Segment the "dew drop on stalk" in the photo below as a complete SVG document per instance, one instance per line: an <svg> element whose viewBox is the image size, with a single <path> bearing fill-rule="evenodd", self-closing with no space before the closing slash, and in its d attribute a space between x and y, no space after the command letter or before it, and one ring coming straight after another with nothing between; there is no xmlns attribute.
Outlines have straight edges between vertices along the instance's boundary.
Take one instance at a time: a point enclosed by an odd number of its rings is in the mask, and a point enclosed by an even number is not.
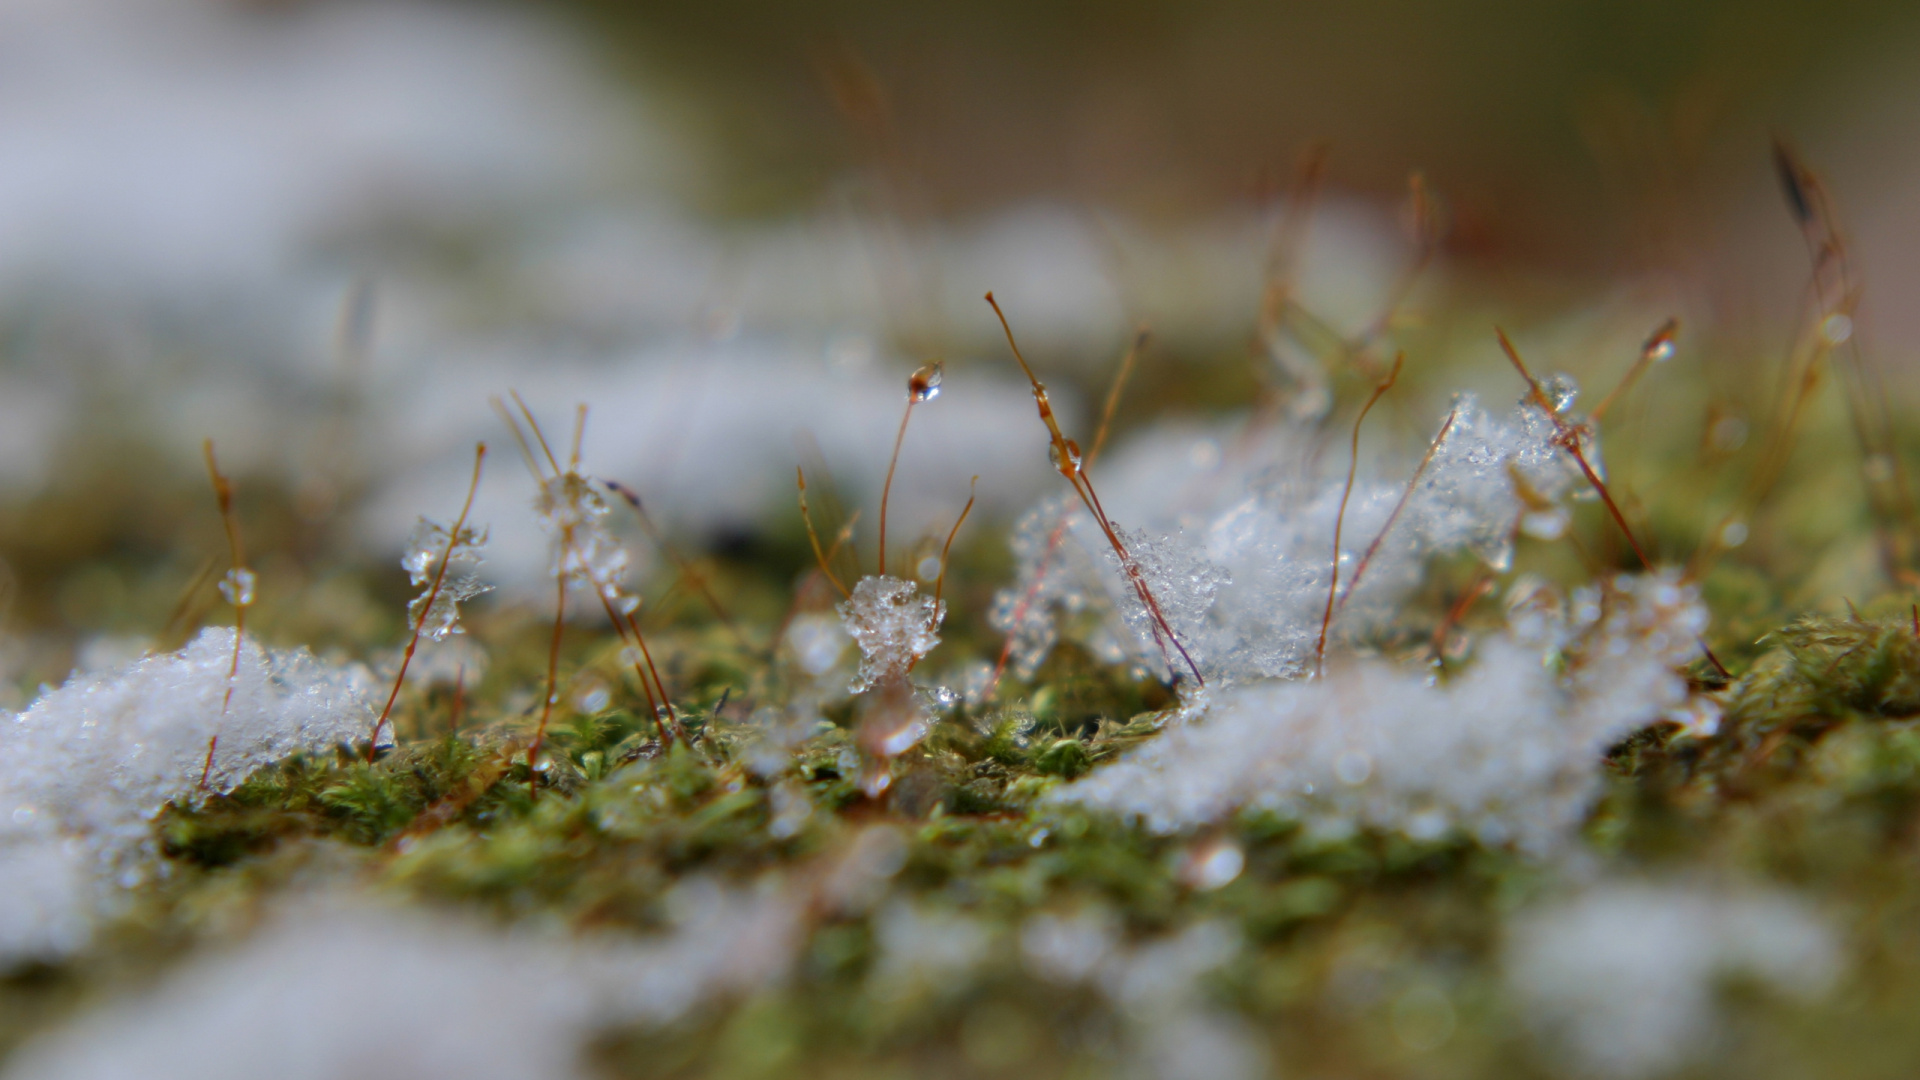
<svg viewBox="0 0 1920 1080"><path fill-rule="evenodd" d="M917 404L927 402L939 397L943 375L943 364L937 361L920 367L911 375L908 385L910 399Z"/></svg>

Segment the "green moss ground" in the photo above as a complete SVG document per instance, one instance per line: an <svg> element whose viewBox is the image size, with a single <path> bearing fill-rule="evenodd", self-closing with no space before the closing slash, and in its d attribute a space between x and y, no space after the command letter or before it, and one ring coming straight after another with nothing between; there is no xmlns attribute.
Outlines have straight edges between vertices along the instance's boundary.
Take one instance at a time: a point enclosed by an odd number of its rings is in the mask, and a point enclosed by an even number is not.
<svg viewBox="0 0 1920 1080"><path fill-rule="evenodd" d="M232 793L170 808L153 825L168 869L82 958L0 979L0 1047L109 992L148 980L198 944L244 928L276 895L317 877L351 879L391 894L573 927L659 930L671 887L695 874L745 881L774 869L798 879L834 858L861 829L891 825L908 841L895 892L978 918L997 935L982 970L953 985L882 987L873 980L874 932L861 916L821 915L788 982L668 1028L612 1032L594 1052L609 1076L1098 1076L1122 1069L1130 1044L1107 1002L1023 976L1015 934L1027 915L1102 905L1138 940L1214 918L1239 928L1247 947L1209 989L1255 1023L1289 1076L1468 1077L1550 1075L1553 1064L1519 1027L1498 979L1503 920L1550 885L1557 871L1456 837L1428 844L1367 832L1332 838L1267 814L1243 814L1207 837L1170 838L1042 801L1045 792L1152 735L1172 694L1064 645L1029 683L1008 681L994 705L956 707L900 764L893 794L876 805L853 788L850 706L834 706L783 776L762 777L746 766L757 707L786 701L800 675L767 645L795 602L819 606L799 521L786 519L699 562L737 622L727 628L687 589L658 581L645 608L650 639L693 740L662 753L613 639L586 626L568 631L560 670L568 688L590 680L610 690L604 707L586 715L564 686L544 770L531 785L524 757L545 667L545 615L513 604L481 605L468 624L492 661L456 707L446 689L401 696L396 747L370 764L352 753L295 758L254 775ZM1920 652L1910 595L1882 573L1842 413L1823 404L1801 432L1802 448L1743 544L1702 578L1726 678L1701 661L1691 674L1727 708L1721 735L1697 739L1660 726L1629 737L1605 760L1606 793L1585 824L1584 849L1620 872L1726 874L1791 884L1844 927L1849 972L1828 1000L1791 1006L1752 987L1732 987L1734 1038L1689 1076L1897 1078L1920 1053L1920 828ZM222 547L209 496L192 477L124 472L150 455L112 442L73 457L47 493L0 514L12 628L35 648L26 680L58 680L80 635L140 632L168 648L222 613L201 566ZM242 477L240 514L264 582L249 626L269 641L368 658L400 641L406 592L399 570L355 562L336 530L268 481ZM1634 528L1660 558L1683 560L1737 493L1753 449L1702 450L1699 416L1716 395L1708 375L1670 376L1656 401L1606 435L1615 484ZM932 680L998 652L983 613L1011 572L1002 523L976 522L955 551L946 642L926 666ZM1572 543L1524 542L1513 571L1573 583L1635 563L1597 503L1579 506ZM1436 564L1386 652L1416 653L1480 570L1461 562ZM1245 872L1213 892L1189 887L1180 868L1194 846L1226 838L1246 852ZM815 811L796 832L775 834L770 792L781 782L803 788ZM1163 400L1155 379L1193 383L1183 367L1149 368L1132 400ZM1247 390L1224 375L1180 397L1205 406ZM1469 632L1500 623L1497 597L1467 611Z"/></svg>

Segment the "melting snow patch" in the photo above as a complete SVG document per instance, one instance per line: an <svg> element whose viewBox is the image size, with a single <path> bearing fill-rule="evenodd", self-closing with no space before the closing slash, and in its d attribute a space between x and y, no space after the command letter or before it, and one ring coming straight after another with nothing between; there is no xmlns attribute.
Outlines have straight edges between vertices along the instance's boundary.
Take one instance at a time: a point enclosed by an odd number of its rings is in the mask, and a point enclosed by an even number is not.
<svg viewBox="0 0 1920 1080"><path fill-rule="evenodd" d="M1441 684L1427 671L1366 660L1336 669L1320 680L1243 686L1217 692L1204 719L1174 728L1116 763L1058 791L1055 797L1139 819L1158 832L1176 832L1214 822L1245 806L1263 807L1312 821L1365 825L1431 841L1455 829L1540 854L1560 843L1583 816L1599 785L1598 760L1607 747L1637 727L1666 718L1688 703L1688 688L1673 669L1690 657L1706 614L1692 589L1665 575L1617 578L1607 592L1577 592L1564 612L1559 598L1545 589L1529 594L1518 607L1508 635L1485 642L1473 667ZM1550 655L1565 659L1564 675L1542 661Z"/></svg>
<svg viewBox="0 0 1920 1080"><path fill-rule="evenodd" d="M64 956L85 944L93 915L112 906L117 890L137 884L151 872L150 820L171 801L205 790L226 792L252 772L298 751L324 750L367 737L371 724L365 671L326 665L303 650L273 653L245 640L234 669L234 631L212 627L178 653L145 657L117 673L77 676L58 689L46 691L23 713L0 717L0 739L6 750L0 778L0 965Z"/></svg>

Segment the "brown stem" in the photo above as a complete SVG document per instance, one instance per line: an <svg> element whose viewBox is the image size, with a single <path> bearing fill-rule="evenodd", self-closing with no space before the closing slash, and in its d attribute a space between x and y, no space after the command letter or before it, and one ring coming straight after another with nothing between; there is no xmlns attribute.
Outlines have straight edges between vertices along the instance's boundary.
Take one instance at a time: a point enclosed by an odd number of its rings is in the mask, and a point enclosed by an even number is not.
<svg viewBox="0 0 1920 1080"><path fill-rule="evenodd" d="M1351 434L1350 462L1337 512L1334 530L1332 562L1329 585L1316 647L1315 676L1322 674L1327 638L1334 614L1339 582L1339 564L1344 517L1357 474L1358 446L1361 428L1367 415L1384 394L1389 391L1398 379L1404 363L1404 353L1397 355L1391 370L1385 380L1378 384L1357 415Z"/></svg>
<svg viewBox="0 0 1920 1080"><path fill-rule="evenodd" d="M482 471L486 447L484 442L477 444L471 481L462 508L450 532L424 603L414 621L395 681L370 737L367 755L369 764L374 760L379 736L390 716L422 634L424 626L442 589L451 558L460 541L460 536L473 503Z"/></svg>

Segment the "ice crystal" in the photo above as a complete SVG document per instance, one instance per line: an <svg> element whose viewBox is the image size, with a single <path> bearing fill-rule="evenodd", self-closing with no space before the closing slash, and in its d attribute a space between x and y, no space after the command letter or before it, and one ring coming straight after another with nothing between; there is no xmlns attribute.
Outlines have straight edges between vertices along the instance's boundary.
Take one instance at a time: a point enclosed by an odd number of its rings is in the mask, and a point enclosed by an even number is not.
<svg viewBox="0 0 1920 1080"><path fill-rule="evenodd" d="M1572 1060L1570 1072L1617 1078L1663 1075L1710 1052L1716 1027L1715 991L1721 978L1746 975L1779 992L1810 999L1829 989L1837 975L1841 956L1833 932L1819 916L1789 894L1684 883L1621 882L1603 885L1522 914L1508 935L1505 964L1508 986L1537 1031Z"/></svg>
<svg viewBox="0 0 1920 1080"><path fill-rule="evenodd" d="M1484 642L1472 667L1441 684L1428 672L1375 661L1352 662L1311 683L1275 682L1221 690L1204 718L1174 728L1113 764L1059 791L1056 797L1141 819L1155 831L1175 832L1217 821L1242 806L1261 806L1311 821L1370 826L1430 841L1455 830L1538 853L1559 845L1581 818L1599 786L1599 756L1617 739L1645 723L1692 716L1687 685L1673 670L1691 657L1706 615L1693 588L1668 573L1615 579L1607 590L1580 591L1564 602L1543 587L1523 596L1507 634ZM1557 658L1564 674L1542 662Z"/></svg>
<svg viewBox="0 0 1920 1080"><path fill-rule="evenodd" d="M1129 578L1137 570L1180 643L1209 679L1238 680L1302 676L1314 661L1335 553L1331 549L1346 479L1325 466L1303 431L1283 426L1236 455L1223 456L1217 435L1147 436L1139 452L1122 452L1101 481L1105 504L1123 537L1132 565L1123 564L1086 513L1055 497L1023 517L1013 536L1019 579L997 597L989 622L1007 636L1016 674L1029 677L1057 640L1068 617L1088 609L1112 614L1109 624L1123 627L1124 651L1170 675L1182 665ZM1342 582L1333 634L1336 641L1365 635L1390 623L1431 555L1467 549L1498 570L1509 565L1515 523L1532 520L1535 533L1564 527L1563 500L1586 487L1577 466L1559 442L1561 427L1529 398L1503 418L1487 413L1471 395L1461 395L1437 429L1430 460L1386 474L1365 468L1347 500L1338 561ZM1570 380L1556 376L1544 391L1565 411L1576 392ZM1598 450L1589 434L1578 437L1583 453L1599 468ZM1107 642L1081 625L1082 641L1098 654ZM1569 412L1560 423L1580 431Z"/></svg>
<svg viewBox="0 0 1920 1080"><path fill-rule="evenodd" d="M1069 496L1053 496L1027 512L1016 525L1010 545L1020 568L1015 585L998 593L988 616L990 625L1008 638L1008 650L1013 672L1019 679L1030 680L1059 639L1059 620L1083 612L1096 597L1105 597L1098 584L1098 569L1084 543L1069 539L1070 532L1093 527L1090 519Z"/></svg>
<svg viewBox="0 0 1920 1080"><path fill-rule="evenodd" d="M857 694L890 679L903 679L911 666L940 642L939 628L945 613L944 602L937 603L931 596L920 596L916 583L889 576L868 576L859 580L849 598L836 607L844 627L861 651L862 663L851 689Z"/></svg>
<svg viewBox="0 0 1920 1080"><path fill-rule="evenodd" d="M84 944L91 912L113 905L117 887L135 884L149 872L150 819L169 802L205 790L227 791L253 771L299 750L320 750L366 737L372 720L364 671L327 666L303 650L272 653L244 640L231 680L234 631L210 627L180 652L143 658L118 673L78 676L43 694L25 712L0 718L9 753L0 779L0 909L0 964L61 956Z"/></svg>
<svg viewBox="0 0 1920 1080"><path fill-rule="evenodd" d="M491 589L478 578L486 536L485 531L463 526L457 536L450 536L448 527L422 517L411 534L401 565L409 574L412 585L423 589L408 607L408 622L421 627L424 635L436 642L464 631L459 624L459 605Z"/></svg>
<svg viewBox="0 0 1920 1080"><path fill-rule="evenodd" d="M630 563L628 552L613 534L606 519L611 509L605 497L590 481L576 472L570 471L543 482L536 503L536 516L551 543L550 574L572 589L594 594L619 610L630 611L630 599L620 592Z"/></svg>
<svg viewBox="0 0 1920 1080"><path fill-rule="evenodd" d="M257 578L254 572L246 568L236 567L228 571L219 582L217 588L223 598L232 606L242 608L250 606L255 602L256 596Z"/></svg>

